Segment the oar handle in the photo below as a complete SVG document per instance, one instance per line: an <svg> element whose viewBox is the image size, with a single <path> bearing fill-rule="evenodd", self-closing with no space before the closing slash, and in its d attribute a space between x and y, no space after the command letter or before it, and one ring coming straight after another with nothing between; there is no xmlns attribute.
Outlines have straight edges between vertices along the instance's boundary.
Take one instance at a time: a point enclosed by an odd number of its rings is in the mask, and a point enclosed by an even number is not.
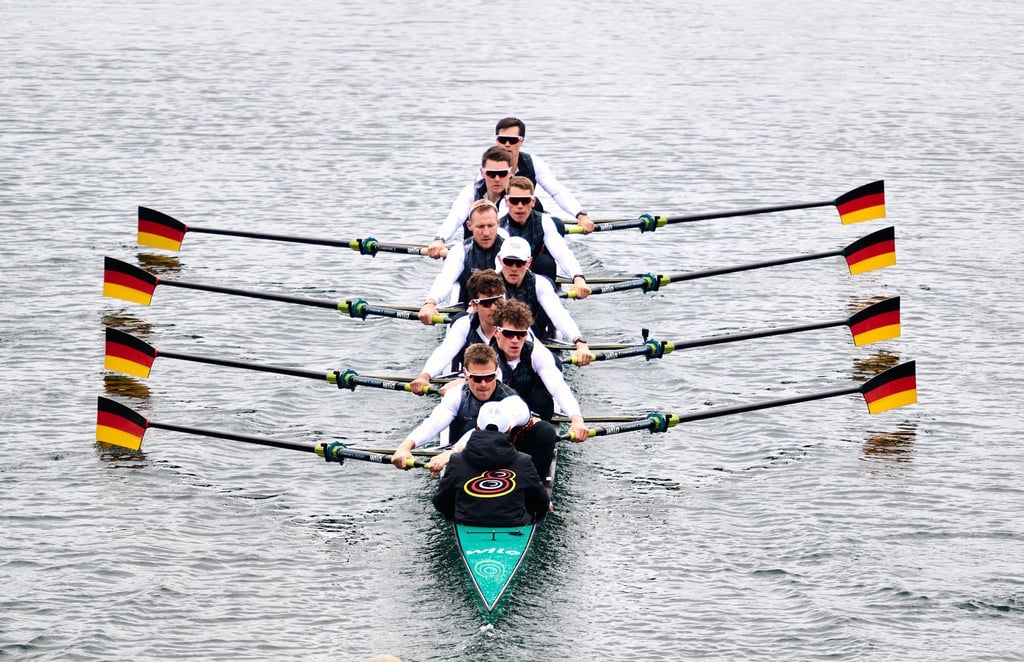
<svg viewBox="0 0 1024 662"><path fill-rule="evenodd" d="M340 388L346 388L353 390L358 385L396 391L412 392L411 381L395 380L388 380L377 378L360 376L352 370L330 372L327 377L328 382L335 384ZM440 395L440 387L429 383L423 390L423 394Z"/></svg>
<svg viewBox="0 0 1024 662"><path fill-rule="evenodd" d="M378 252L385 252L401 254L427 256L429 247L421 245L404 244L394 243L383 243L370 236L366 238L358 238L348 242L348 247L361 254L375 257ZM443 248L440 253L442 257L446 257L448 253L448 248Z"/></svg>
<svg viewBox="0 0 1024 662"><path fill-rule="evenodd" d="M387 454L382 454L349 448L343 444L337 442L319 443L315 449L315 453L323 458L328 462L337 462L342 465L346 459L365 461L381 464L391 464L393 455ZM409 457L406 462L406 468L424 468L428 465L429 460L416 459L415 457Z"/></svg>

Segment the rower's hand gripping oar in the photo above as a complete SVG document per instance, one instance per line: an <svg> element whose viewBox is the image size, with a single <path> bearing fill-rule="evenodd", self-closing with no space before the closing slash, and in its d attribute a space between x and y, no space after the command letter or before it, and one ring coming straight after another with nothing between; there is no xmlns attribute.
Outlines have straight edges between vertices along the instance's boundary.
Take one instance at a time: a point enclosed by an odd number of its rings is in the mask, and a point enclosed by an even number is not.
<svg viewBox="0 0 1024 662"><path fill-rule="evenodd" d="M843 224L851 224L885 217L884 180L879 180L854 189L832 200L771 206L733 211L695 214L668 217L644 214L635 219L605 220L595 221L594 232L636 228L643 232L652 232L666 225L733 217L747 216L802 209L830 206L836 206ZM569 225L566 229L566 234L585 234L582 227Z"/></svg>
<svg viewBox="0 0 1024 662"><path fill-rule="evenodd" d="M424 245L415 245L395 243L383 243L371 237L348 240L337 240L245 231L240 231L190 226L169 215L154 209L139 206L137 240L138 245L174 251L179 251L186 233L190 232L307 244L349 248L363 255L374 257L380 252L426 256L428 247ZM442 257L447 255L447 247L441 251Z"/></svg>
<svg viewBox="0 0 1024 662"><path fill-rule="evenodd" d="M833 257L844 257L852 276L896 264L895 239L894 227L888 227L861 238L842 249L729 267L693 272L687 272L663 275L647 274L631 279L624 279L620 282L592 286L590 294L599 294L636 289L640 289L644 292L658 291L662 287L677 282L814 260ZM575 290L571 289L566 292L559 292L559 298L576 298Z"/></svg>
<svg viewBox="0 0 1024 662"><path fill-rule="evenodd" d="M858 386L743 405L719 408L684 415L656 412L647 414L647 418L612 426L600 426L590 429L589 437L602 436L646 429L652 432L664 432L680 423L707 419L858 393L863 396L871 415L912 404L917 402L916 379L916 362L910 361L886 370ZM563 434L559 439L577 441L569 434Z"/></svg>
<svg viewBox="0 0 1024 662"><path fill-rule="evenodd" d="M653 339L646 340L644 344L611 351L600 351L591 354L591 361L602 361L639 356L644 356L646 360L659 359L675 350L703 347L745 340L763 338L842 326L849 327L856 347L895 338L900 336L900 297L892 297L867 306L846 319L827 322L813 323L782 328L723 335L687 341L661 341ZM563 364L579 364L576 355L562 360Z"/></svg>
<svg viewBox="0 0 1024 662"><path fill-rule="evenodd" d="M389 390L411 392L411 386L408 382L369 376L361 376L354 370L313 371L272 365L259 364L220 358L159 350L155 347L128 333L108 327L106 331L105 368L142 378L148 378L154 361L158 357L236 368L314 379L354 391L357 386L365 386ZM425 393L440 395L440 386L430 385L425 388Z"/></svg>
<svg viewBox="0 0 1024 662"><path fill-rule="evenodd" d="M274 439L163 423L149 420L134 410L113 400L99 396L97 412L96 441L139 451L146 430L150 428L162 429L187 434L210 437L264 446L314 453L327 461L343 464L346 459L365 461L381 464L391 464L391 455L377 453L351 448L339 442L331 442L309 445ZM425 468L429 460L409 458L407 468Z"/></svg>
<svg viewBox="0 0 1024 662"><path fill-rule="evenodd" d="M149 306L155 289L160 284L182 288L248 297L337 310L354 318L364 319L370 315L418 321L418 313L397 307L374 306L361 299L336 301L278 294L235 288L162 279L138 267L110 257L105 257L103 295ZM447 323L451 321L447 315L433 315L433 323Z"/></svg>

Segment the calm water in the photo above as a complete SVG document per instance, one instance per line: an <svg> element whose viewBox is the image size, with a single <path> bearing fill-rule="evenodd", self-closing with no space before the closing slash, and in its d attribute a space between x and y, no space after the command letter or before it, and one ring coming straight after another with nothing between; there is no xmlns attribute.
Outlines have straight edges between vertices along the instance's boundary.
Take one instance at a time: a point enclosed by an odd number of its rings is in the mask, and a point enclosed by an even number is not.
<svg viewBox="0 0 1024 662"><path fill-rule="evenodd" d="M508 9L459 3L199 3L121 5L86 1L75 3L0 2L0 169L3 457L0 461L0 656L15 659L361 659L388 650L407 660L1018 659L1024 643L1022 389L1020 213L1024 9L1016 2L790 3L520 3ZM896 226L899 264L851 278L837 258L672 285L655 294L619 293L568 304L593 340L676 339L842 318L876 296L903 297L903 337L856 349L843 328L675 353L660 361L622 360L569 373L587 414L682 412L840 388L901 360L918 360L920 404L871 418L855 395L680 426L663 435L618 435L564 448L554 514L504 617L491 629L483 624L429 503L430 480L375 465L328 465L309 455L151 430L140 454L105 453L92 442L96 395L114 397L157 421L312 442L329 438L392 446L430 409L429 401L365 388L340 392L315 381L160 359L146 382L103 371L103 328L127 329L163 349L316 369L352 368L364 374L414 374L441 332L397 320L352 320L323 310L161 287L148 308L101 297L102 257L110 254L174 279L389 304L417 304L439 265L419 258L189 234L180 255L135 246L135 206L148 205L200 226L387 241L425 241L470 176L498 118L511 113L528 121L527 149L545 157L597 218L676 214L829 199L873 179L886 179L889 219L844 227L829 208L572 239L588 271L600 275L701 269L836 249L888 223Z"/></svg>

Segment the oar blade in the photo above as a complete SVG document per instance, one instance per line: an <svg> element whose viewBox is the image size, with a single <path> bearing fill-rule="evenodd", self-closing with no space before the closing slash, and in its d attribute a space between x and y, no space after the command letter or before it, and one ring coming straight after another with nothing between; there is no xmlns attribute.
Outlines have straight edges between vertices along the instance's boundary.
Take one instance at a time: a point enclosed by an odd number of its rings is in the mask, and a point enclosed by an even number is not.
<svg viewBox="0 0 1024 662"><path fill-rule="evenodd" d="M103 295L145 305L150 305L154 290L159 282L158 278L140 268L117 259L105 256Z"/></svg>
<svg viewBox="0 0 1024 662"><path fill-rule="evenodd" d="M893 409L917 403L916 374L916 361L909 361L889 369L872 378L862 385L860 389L871 414L877 414Z"/></svg>
<svg viewBox="0 0 1024 662"><path fill-rule="evenodd" d="M856 346L862 346L899 337L901 333L900 310L900 297L893 297L875 303L859 311L850 317L847 321Z"/></svg>
<svg viewBox="0 0 1024 662"><path fill-rule="evenodd" d="M896 265L895 230L890 226L866 236L852 243L843 250L843 254L851 274L855 275L882 268Z"/></svg>
<svg viewBox="0 0 1024 662"><path fill-rule="evenodd" d="M884 180L879 180L849 191L835 200L835 204L840 215L842 224L850 224L883 218L886 214L885 207Z"/></svg>
<svg viewBox="0 0 1024 662"><path fill-rule="evenodd" d="M149 377L152 365L157 355L156 348L130 334L108 327L106 331L105 352L105 360L104 365L106 369L138 377L145 379Z"/></svg>
<svg viewBox="0 0 1024 662"><path fill-rule="evenodd" d="M138 206L138 222L137 241L139 245L163 249L171 251L179 251L185 234L189 230L187 225L168 215L150 208Z"/></svg>
<svg viewBox="0 0 1024 662"><path fill-rule="evenodd" d="M133 410L113 400L100 396L98 400L96 434L96 441L135 450L140 449L143 436L148 425L147 419Z"/></svg>

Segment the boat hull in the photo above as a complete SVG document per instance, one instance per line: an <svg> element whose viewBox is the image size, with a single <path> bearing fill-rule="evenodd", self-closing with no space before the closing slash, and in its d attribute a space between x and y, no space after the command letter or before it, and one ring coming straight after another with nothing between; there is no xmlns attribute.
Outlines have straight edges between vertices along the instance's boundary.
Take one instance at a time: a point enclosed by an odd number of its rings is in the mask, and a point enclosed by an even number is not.
<svg viewBox="0 0 1024 662"><path fill-rule="evenodd" d="M538 524L530 524L519 527L479 527L455 523L454 530L459 552L480 602L488 615L494 613L503 598L511 589L515 577L527 556Z"/></svg>

